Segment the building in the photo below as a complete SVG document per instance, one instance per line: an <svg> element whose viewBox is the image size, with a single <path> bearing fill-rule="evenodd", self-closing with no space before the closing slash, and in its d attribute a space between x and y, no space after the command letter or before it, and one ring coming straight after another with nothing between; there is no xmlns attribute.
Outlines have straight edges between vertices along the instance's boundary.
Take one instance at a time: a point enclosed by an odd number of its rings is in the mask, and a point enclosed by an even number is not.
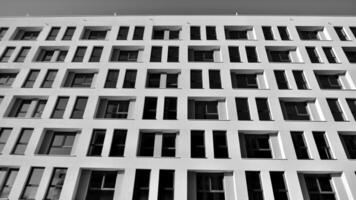
<svg viewBox="0 0 356 200"><path fill-rule="evenodd" d="M108 199L133 200L270 200L274 199L307 200L356 200L356 194L356 85L356 17L265 16L90 16L84 17L34 17L0 18L0 199L21 199L104 200Z"/></svg>

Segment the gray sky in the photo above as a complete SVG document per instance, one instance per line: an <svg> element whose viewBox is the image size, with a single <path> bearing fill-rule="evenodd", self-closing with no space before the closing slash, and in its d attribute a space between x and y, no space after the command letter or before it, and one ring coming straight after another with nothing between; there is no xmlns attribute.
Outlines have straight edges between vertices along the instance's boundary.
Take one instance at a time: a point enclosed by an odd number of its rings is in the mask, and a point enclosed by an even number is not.
<svg viewBox="0 0 356 200"><path fill-rule="evenodd" d="M277 14L290 15L356 15L356 0L0 0L0 16L24 16L28 12L31 16L46 15L110 15L116 12L120 15L129 14L150 14L154 15L175 14L222 14L233 15L236 11L240 14L255 14L259 15L266 14L279 15Z"/></svg>

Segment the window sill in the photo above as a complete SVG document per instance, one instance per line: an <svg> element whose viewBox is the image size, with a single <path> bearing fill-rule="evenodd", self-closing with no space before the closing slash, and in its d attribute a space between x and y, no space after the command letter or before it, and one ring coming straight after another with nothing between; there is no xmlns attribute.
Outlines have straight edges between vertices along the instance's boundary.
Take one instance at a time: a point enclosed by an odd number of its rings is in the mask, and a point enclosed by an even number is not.
<svg viewBox="0 0 356 200"><path fill-rule="evenodd" d="M51 154L33 154L36 156L53 157L78 157L75 155L65 155Z"/></svg>

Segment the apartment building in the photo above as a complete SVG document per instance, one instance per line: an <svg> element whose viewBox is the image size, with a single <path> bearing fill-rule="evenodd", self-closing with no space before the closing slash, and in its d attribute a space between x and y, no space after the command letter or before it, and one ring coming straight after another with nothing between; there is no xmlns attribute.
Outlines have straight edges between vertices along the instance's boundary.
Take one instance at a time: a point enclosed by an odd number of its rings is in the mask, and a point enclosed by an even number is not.
<svg viewBox="0 0 356 200"><path fill-rule="evenodd" d="M356 17L281 16L84 16L80 17L17 17L0 19L0 199L71 200L252 200L356 200Z"/></svg>

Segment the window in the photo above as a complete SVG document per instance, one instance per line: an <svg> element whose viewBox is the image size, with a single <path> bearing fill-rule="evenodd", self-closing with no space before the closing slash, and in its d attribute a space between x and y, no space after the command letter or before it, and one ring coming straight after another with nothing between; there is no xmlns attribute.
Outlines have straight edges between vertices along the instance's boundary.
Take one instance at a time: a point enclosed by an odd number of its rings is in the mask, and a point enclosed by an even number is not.
<svg viewBox="0 0 356 200"><path fill-rule="evenodd" d="M139 147L137 154L137 156L159 157L175 157L176 155L176 138L177 134L175 131L174 133L168 132L170 133L164 132L142 132L141 130L140 134Z"/></svg>
<svg viewBox="0 0 356 200"><path fill-rule="evenodd" d="M267 52L268 58L270 62L291 62L290 53L289 51L279 51L267 50Z"/></svg>
<svg viewBox="0 0 356 200"><path fill-rule="evenodd" d="M356 99L353 99L347 98L346 101L349 107L350 111L351 111L354 118L356 121Z"/></svg>
<svg viewBox="0 0 356 200"><path fill-rule="evenodd" d="M213 138L214 156L216 158L228 158L228 148L226 135L226 131L213 131Z"/></svg>
<svg viewBox="0 0 356 200"><path fill-rule="evenodd" d="M129 27L127 26L120 26L119 31L117 36L117 40L127 40L128 33L129 31Z"/></svg>
<svg viewBox="0 0 356 200"><path fill-rule="evenodd" d="M270 135L268 134L242 134L242 144L241 146L243 154L242 156L245 158L273 158L272 155L272 150L270 144Z"/></svg>
<svg viewBox="0 0 356 200"><path fill-rule="evenodd" d="M174 198L174 170L160 170L159 172L159 176L158 195L158 200L173 200Z"/></svg>
<svg viewBox="0 0 356 200"><path fill-rule="evenodd" d="M32 88L35 82L40 71L41 70L32 70L34 69L30 70L28 75L22 87L25 88Z"/></svg>
<svg viewBox="0 0 356 200"><path fill-rule="evenodd" d="M190 26L190 39L193 40L201 40L200 27L201 26Z"/></svg>
<svg viewBox="0 0 356 200"><path fill-rule="evenodd" d="M284 175L284 172L280 172L272 171L274 172L270 172L270 175L272 184L273 192L275 200L287 200L289 199L288 194L288 189L286 186Z"/></svg>
<svg viewBox="0 0 356 200"><path fill-rule="evenodd" d="M120 157L124 156L125 147L125 143L127 135L127 130L121 129L115 129L113 135L113 137L110 150L109 156L114 157Z"/></svg>
<svg viewBox="0 0 356 200"><path fill-rule="evenodd" d="M69 71L67 74L66 79L64 83L63 87L71 87L86 88L90 88L95 75L97 74L95 72L89 73L91 72L85 73L78 73L79 71L79 69L77 73L77 71ZM80 71L82 71L81 69Z"/></svg>
<svg viewBox="0 0 356 200"><path fill-rule="evenodd" d="M285 75L285 71L283 70L274 70L274 73L276 80L278 88L279 89L289 89L289 85L287 79Z"/></svg>
<svg viewBox="0 0 356 200"><path fill-rule="evenodd" d="M209 81L210 89L221 89L222 87L221 85L220 70L209 70Z"/></svg>
<svg viewBox="0 0 356 200"><path fill-rule="evenodd" d="M239 47L237 46L230 46L228 47L230 62L241 62L240 54L239 51Z"/></svg>
<svg viewBox="0 0 356 200"><path fill-rule="evenodd" d="M167 62L179 62L179 47L177 46L170 46L169 45L168 50Z"/></svg>
<svg viewBox="0 0 356 200"><path fill-rule="evenodd" d="M32 167L29 175L27 178L26 184L22 192L20 199L35 199L37 192L39 186L41 181L44 170L44 168L36 167Z"/></svg>
<svg viewBox="0 0 356 200"><path fill-rule="evenodd" d="M215 46L189 46L188 49L188 62L221 62L221 55L219 47Z"/></svg>
<svg viewBox="0 0 356 200"><path fill-rule="evenodd" d="M74 105L71 116L70 118L73 119L82 119L83 117L86 106L88 99L88 97L77 97L77 98Z"/></svg>
<svg viewBox="0 0 356 200"><path fill-rule="evenodd" d="M42 98L24 98L17 97L14 101L9 113L8 112L8 117L27 118L40 118L47 102L47 100Z"/></svg>
<svg viewBox="0 0 356 200"><path fill-rule="evenodd" d="M0 42L2 40L8 30L8 28L6 27L0 27Z"/></svg>
<svg viewBox="0 0 356 200"><path fill-rule="evenodd" d="M237 111L237 114L238 120L251 120L250 115L248 103L248 99L246 98L235 98L236 107Z"/></svg>
<svg viewBox="0 0 356 200"><path fill-rule="evenodd" d="M333 190L333 187L331 181L331 176L328 174L304 174L304 178L306 185L307 191L310 199L330 200L336 200L335 193Z"/></svg>
<svg viewBox="0 0 356 200"><path fill-rule="evenodd" d="M349 27L351 31L354 36L355 38L356 36L356 27ZM1 36L0 38L1 40Z"/></svg>
<svg viewBox="0 0 356 200"><path fill-rule="evenodd" d="M193 56L190 61L189 59L190 62L194 61L195 62L214 62L214 51L194 51L192 52Z"/></svg>
<svg viewBox="0 0 356 200"><path fill-rule="evenodd" d="M179 40L180 30L181 32L181 27L179 26L153 26L152 39L155 40Z"/></svg>
<svg viewBox="0 0 356 200"><path fill-rule="evenodd" d="M131 200L148 200L149 193L150 177L150 170L144 169L136 169L136 172L134 186L133 199Z"/></svg>
<svg viewBox="0 0 356 200"><path fill-rule="evenodd" d="M290 131L294 148L296 153L297 159L310 159L309 155L308 150L307 144L306 144L303 132L299 131Z"/></svg>
<svg viewBox="0 0 356 200"><path fill-rule="evenodd" d="M156 119L157 100L157 97L145 97L145 100L143 112L143 119Z"/></svg>
<svg viewBox="0 0 356 200"><path fill-rule="evenodd" d="M16 33L13 39L14 40L36 40L39 35L41 31L41 28L39 27L20 27L22 28L17 28Z"/></svg>
<svg viewBox="0 0 356 200"><path fill-rule="evenodd" d="M61 191L64 183L67 171L67 169L65 168L54 168L50 182L50 183L47 190L45 199L48 200L59 200L60 198Z"/></svg>
<svg viewBox="0 0 356 200"><path fill-rule="evenodd" d="M168 71L162 71L152 70L148 70L147 78L146 83L146 87L149 88L178 88L178 81L180 73L178 70L178 72L170 70Z"/></svg>
<svg viewBox="0 0 356 200"><path fill-rule="evenodd" d="M337 57L336 56L332 48L333 47L322 47L323 50L326 56L329 63L337 63L339 62Z"/></svg>
<svg viewBox="0 0 356 200"><path fill-rule="evenodd" d="M260 172L258 171L246 171L245 173L246 177L248 194L249 200L262 200L264 199L263 194L263 190L261 184L260 176Z"/></svg>
<svg viewBox="0 0 356 200"><path fill-rule="evenodd" d="M117 81L119 74L119 70L108 70L108 71L105 83L104 88L116 88Z"/></svg>
<svg viewBox="0 0 356 200"><path fill-rule="evenodd" d="M3 74L3 72L0 72L0 87L11 87L17 75L17 72L5 72L5 70Z"/></svg>
<svg viewBox="0 0 356 200"><path fill-rule="evenodd" d="M298 90L299 89L308 89L308 86L304 76L303 71L295 70L292 71Z"/></svg>
<svg viewBox="0 0 356 200"><path fill-rule="evenodd" d="M204 131L192 130L191 133L191 158L205 158L205 140Z"/></svg>
<svg viewBox="0 0 356 200"><path fill-rule="evenodd" d="M251 26L226 26L224 27L225 33L225 38L228 40L243 40L254 39L253 27Z"/></svg>
<svg viewBox="0 0 356 200"><path fill-rule="evenodd" d="M12 128L0 128L0 154L1 154L6 144L12 130Z"/></svg>
<svg viewBox="0 0 356 200"><path fill-rule="evenodd" d="M317 51L315 47L306 47L306 50L312 64L313 63L321 63L321 61Z"/></svg>
<svg viewBox="0 0 356 200"><path fill-rule="evenodd" d="M224 174L222 173L196 173L196 199L203 200L225 200L224 183Z"/></svg>
<svg viewBox="0 0 356 200"><path fill-rule="evenodd" d="M63 40L72 40L72 38L75 32L76 28L77 27L67 27L67 28L62 39Z"/></svg>
<svg viewBox="0 0 356 200"><path fill-rule="evenodd" d="M71 155L73 145L74 145L75 138L78 133L77 131L68 131L46 130L43 137L42 136L41 145L37 153L41 155Z"/></svg>
<svg viewBox="0 0 356 200"><path fill-rule="evenodd" d="M324 160L328 160L333 159L333 157L326 137L325 132L315 131L313 131L313 136L319 153L320 159Z"/></svg>
<svg viewBox="0 0 356 200"><path fill-rule="evenodd" d="M144 28L146 27L140 26L135 26L134 32L133 35L133 40L143 40L144 32Z"/></svg>
<svg viewBox="0 0 356 200"><path fill-rule="evenodd" d="M41 88L51 88L52 86L58 71L59 70L53 70L49 69L47 72L47 73L42 83Z"/></svg>
<svg viewBox="0 0 356 200"><path fill-rule="evenodd" d="M266 98L256 98L256 103L259 119L259 120L263 121L267 121L271 120L271 115L268 103L268 99Z"/></svg>
<svg viewBox="0 0 356 200"><path fill-rule="evenodd" d="M256 47L250 46L246 46L245 48L247 56L247 59L249 63L255 63L259 62L258 60L258 56L256 51Z"/></svg>
<svg viewBox="0 0 356 200"><path fill-rule="evenodd" d="M334 27L334 29L338 36L341 41L345 41L350 40L346 33L345 32L343 27Z"/></svg>
<svg viewBox="0 0 356 200"><path fill-rule="evenodd" d="M339 80L339 74L319 74L317 73L315 74L318 82L321 89L342 89L342 86Z"/></svg>
<svg viewBox="0 0 356 200"><path fill-rule="evenodd" d="M164 108L163 119L167 120L170 119L174 120L177 119L177 98L175 97L165 97L164 104Z"/></svg>
<svg viewBox="0 0 356 200"><path fill-rule="evenodd" d="M238 73L231 71L232 83L232 87L235 88L253 88L257 89L258 88L257 79L257 74L246 74Z"/></svg>
<svg viewBox="0 0 356 200"><path fill-rule="evenodd" d="M124 79L123 88L135 88L135 84L136 80L137 70L131 70L127 69L125 75Z"/></svg>
<svg viewBox="0 0 356 200"><path fill-rule="evenodd" d="M56 38L60 29L60 27L52 27L46 39L46 40L51 41L56 40Z"/></svg>
<svg viewBox="0 0 356 200"><path fill-rule="evenodd" d="M356 48L354 47L344 47L342 48L347 58L350 63L356 63Z"/></svg>
<svg viewBox="0 0 356 200"><path fill-rule="evenodd" d="M6 47L6 48L0 58L0 62L8 62L11 56L15 49L15 47Z"/></svg>
<svg viewBox="0 0 356 200"><path fill-rule="evenodd" d="M56 104L52 113L51 118L53 118L58 119L63 118L64 113L69 99L69 97L58 97Z"/></svg>
<svg viewBox="0 0 356 200"><path fill-rule="evenodd" d="M102 151L104 143L105 136L106 130L104 129L94 129L93 132L91 140L89 147L88 154L86 155L91 156L101 156Z"/></svg>
<svg viewBox="0 0 356 200"><path fill-rule="evenodd" d="M202 79L202 70L191 70L190 73L190 85L191 89L199 89L203 88Z"/></svg>
<svg viewBox="0 0 356 200"><path fill-rule="evenodd" d="M335 121L346 121L341 107L339 104L338 99L326 99L329 107L331 111L333 117Z"/></svg>
<svg viewBox="0 0 356 200"><path fill-rule="evenodd" d="M195 118L193 119L219 119L218 112L218 102L216 101L195 101Z"/></svg>
<svg viewBox="0 0 356 200"><path fill-rule="evenodd" d="M274 40L273 31L272 33L272 28L269 26L262 26L262 28L265 40Z"/></svg>
<svg viewBox="0 0 356 200"><path fill-rule="evenodd" d="M33 132L33 129L31 128L23 128L21 131L14 148L12 151L12 154L17 155L24 155L25 152L28 144Z"/></svg>
<svg viewBox="0 0 356 200"><path fill-rule="evenodd" d="M100 62L101 55L103 50L103 47L96 46L94 47L93 48L91 55L89 59L89 62Z"/></svg>
<svg viewBox="0 0 356 200"><path fill-rule="evenodd" d="M85 55L87 48L88 47L78 47L74 56L72 62L83 62L83 59Z"/></svg>
<svg viewBox="0 0 356 200"><path fill-rule="evenodd" d="M17 176L19 169L17 168L0 168L0 186L1 184L0 191L0 198L7 199L8 199L9 195L11 191Z"/></svg>
<svg viewBox="0 0 356 200"><path fill-rule="evenodd" d="M32 47L22 47L16 58L14 62L24 62L27 55L31 48Z"/></svg>
<svg viewBox="0 0 356 200"><path fill-rule="evenodd" d="M281 101L281 105L285 121L286 120L310 120L310 115L308 109L308 102L304 101L305 102L297 102L285 101Z"/></svg>
<svg viewBox="0 0 356 200"><path fill-rule="evenodd" d="M344 149L348 159L356 159L356 137L355 133L339 133L340 139L342 143Z"/></svg>
<svg viewBox="0 0 356 200"><path fill-rule="evenodd" d="M278 28L279 33L282 40L291 40L290 37L289 32L287 27L281 26L276 27Z"/></svg>
<svg viewBox="0 0 356 200"><path fill-rule="evenodd" d="M206 26L206 36L207 40L217 40L216 29L216 27L214 26Z"/></svg>
<svg viewBox="0 0 356 200"><path fill-rule="evenodd" d="M130 101L135 101L125 97L121 98L108 98L110 99L104 98L100 98L99 100L98 107L96 113L96 118L102 118L121 119L126 119L131 117L131 114L129 113Z"/></svg>
<svg viewBox="0 0 356 200"><path fill-rule="evenodd" d="M152 46L150 60L150 62L161 62L162 52L162 47L160 46Z"/></svg>
<svg viewBox="0 0 356 200"><path fill-rule="evenodd" d="M116 181L118 172L116 171L91 171L87 190L83 191L87 191L85 200L97 200L101 199L104 200L109 199L113 199L114 197Z"/></svg>
<svg viewBox="0 0 356 200"><path fill-rule="evenodd" d="M85 27L84 30L84 32L82 36L82 39L87 40L105 40L108 31L109 31L107 27Z"/></svg>
<svg viewBox="0 0 356 200"><path fill-rule="evenodd" d="M64 62L65 59L68 52L68 49L57 49L51 48L45 47L47 48L40 47L39 50L39 54L38 52L36 62Z"/></svg>
<svg viewBox="0 0 356 200"><path fill-rule="evenodd" d="M129 50L121 49L114 47L113 52L112 50L111 60L109 61L114 62L138 62L139 50Z"/></svg>
<svg viewBox="0 0 356 200"><path fill-rule="evenodd" d="M318 26L297 26L296 28L298 33L301 40L329 40L329 37L324 27Z"/></svg>

